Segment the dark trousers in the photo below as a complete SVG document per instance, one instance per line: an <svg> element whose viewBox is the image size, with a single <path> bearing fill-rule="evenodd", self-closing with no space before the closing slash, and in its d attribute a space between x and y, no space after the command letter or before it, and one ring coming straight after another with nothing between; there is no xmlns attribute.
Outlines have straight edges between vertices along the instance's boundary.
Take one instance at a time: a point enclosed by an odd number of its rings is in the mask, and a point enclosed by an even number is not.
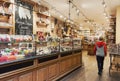
<svg viewBox="0 0 120 81"><path fill-rule="evenodd" d="M98 68L98 72L102 72L104 63L104 57L100 56L96 56Z"/></svg>

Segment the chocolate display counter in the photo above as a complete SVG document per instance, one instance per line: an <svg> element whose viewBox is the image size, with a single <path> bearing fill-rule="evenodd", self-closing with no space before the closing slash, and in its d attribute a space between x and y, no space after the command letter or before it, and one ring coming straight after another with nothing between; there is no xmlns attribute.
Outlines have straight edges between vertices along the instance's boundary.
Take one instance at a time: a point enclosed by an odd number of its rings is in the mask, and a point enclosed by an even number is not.
<svg viewBox="0 0 120 81"><path fill-rule="evenodd" d="M72 39L64 39L58 40L60 39L51 38L46 41L33 42L32 37L23 35L25 36L19 35L21 36L11 35L13 36L5 35L0 35L0 47L1 45L0 52L0 81L54 81L65 75L70 72L81 66L82 66L82 56L80 40L78 39L70 40Z"/></svg>
<svg viewBox="0 0 120 81"><path fill-rule="evenodd" d="M45 55L34 56L27 58L25 58L18 60L8 62L4 62L0 63L0 81L52 81L58 79L63 76L75 69L81 66L82 66L82 58L81 49L77 49L80 50L75 52L75 54L72 50L71 52L67 51L63 53L58 54L60 53L46 55L44 54Z"/></svg>

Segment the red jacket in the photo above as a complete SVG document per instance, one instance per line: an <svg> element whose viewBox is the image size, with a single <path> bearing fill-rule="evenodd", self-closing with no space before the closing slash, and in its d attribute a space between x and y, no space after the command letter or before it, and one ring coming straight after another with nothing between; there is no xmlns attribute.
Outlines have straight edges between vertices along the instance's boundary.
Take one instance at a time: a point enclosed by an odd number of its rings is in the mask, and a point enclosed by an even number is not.
<svg viewBox="0 0 120 81"><path fill-rule="evenodd" d="M99 48L100 47L104 46L104 53L106 57L107 53L107 48L106 43L102 41L99 41L95 43L94 49L94 53L96 56L96 49L97 51L96 44Z"/></svg>

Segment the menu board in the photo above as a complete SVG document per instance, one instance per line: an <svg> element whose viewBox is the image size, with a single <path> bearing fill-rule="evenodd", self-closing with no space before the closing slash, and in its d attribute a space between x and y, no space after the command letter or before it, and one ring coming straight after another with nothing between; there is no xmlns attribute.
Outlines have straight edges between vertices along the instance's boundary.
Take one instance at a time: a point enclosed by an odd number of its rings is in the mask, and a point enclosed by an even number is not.
<svg viewBox="0 0 120 81"><path fill-rule="evenodd" d="M33 6L20 0L15 0L15 5L16 3L15 10L15 34L24 35L29 35L33 34Z"/></svg>

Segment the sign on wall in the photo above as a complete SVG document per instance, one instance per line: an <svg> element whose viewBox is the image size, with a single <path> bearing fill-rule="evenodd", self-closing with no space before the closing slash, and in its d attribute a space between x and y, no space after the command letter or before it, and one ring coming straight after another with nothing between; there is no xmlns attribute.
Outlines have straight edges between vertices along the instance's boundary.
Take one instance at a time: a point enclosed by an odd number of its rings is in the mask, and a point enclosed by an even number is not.
<svg viewBox="0 0 120 81"><path fill-rule="evenodd" d="M33 34L33 6L20 0L15 0L16 5L15 8L15 34L25 35L29 35Z"/></svg>

